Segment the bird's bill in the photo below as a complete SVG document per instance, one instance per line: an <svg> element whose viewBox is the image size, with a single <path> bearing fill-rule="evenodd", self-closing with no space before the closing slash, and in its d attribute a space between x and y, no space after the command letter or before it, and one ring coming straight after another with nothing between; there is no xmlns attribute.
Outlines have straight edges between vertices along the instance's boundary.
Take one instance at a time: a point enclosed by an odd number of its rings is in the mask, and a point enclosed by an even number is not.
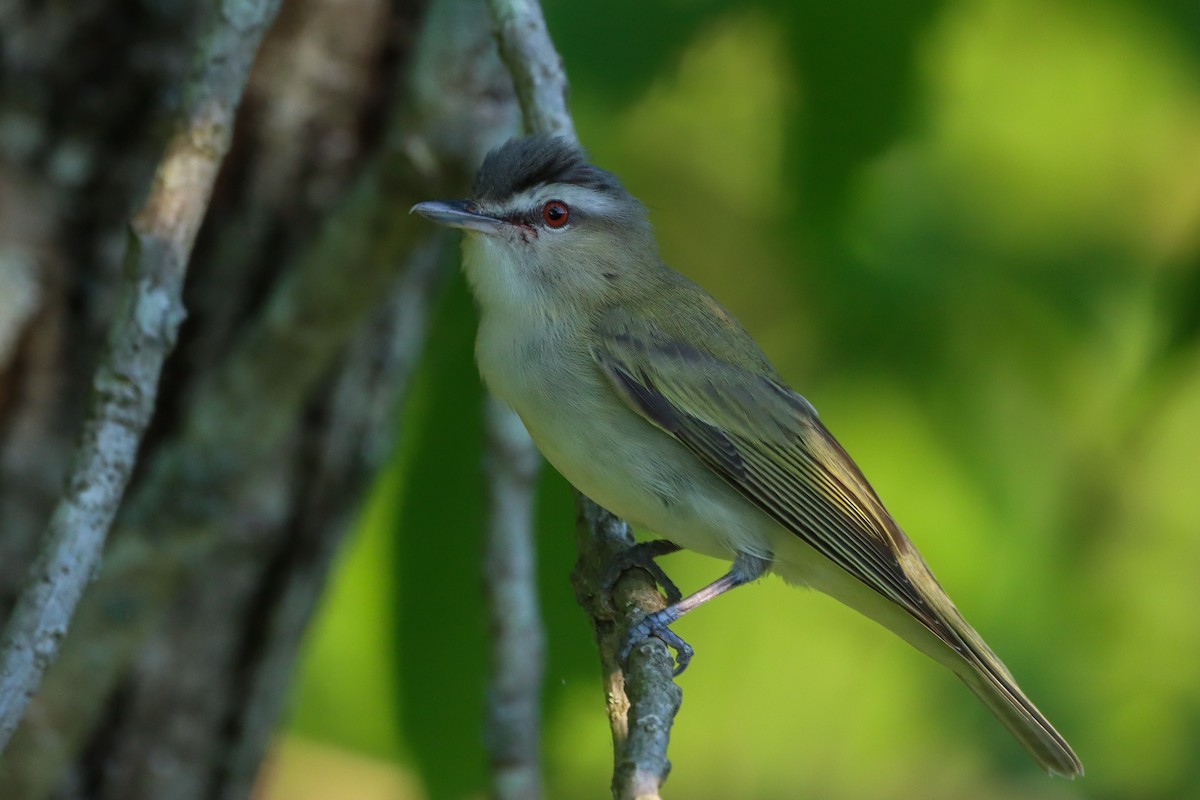
<svg viewBox="0 0 1200 800"><path fill-rule="evenodd" d="M410 210L410 214L415 212L441 225L489 234L494 234L507 226L505 221L477 212L474 205L467 201L426 201L415 204Z"/></svg>

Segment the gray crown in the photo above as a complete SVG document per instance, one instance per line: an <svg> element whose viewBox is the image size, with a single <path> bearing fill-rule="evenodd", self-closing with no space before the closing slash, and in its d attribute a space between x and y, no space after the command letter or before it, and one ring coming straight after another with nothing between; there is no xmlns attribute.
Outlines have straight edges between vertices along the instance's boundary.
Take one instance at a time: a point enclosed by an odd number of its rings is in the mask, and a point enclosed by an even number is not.
<svg viewBox="0 0 1200 800"><path fill-rule="evenodd" d="M522 138L514 138L490 152L485 158L476 178L474 194L476 199L495 201L503 200L528 189L542 184L563 183L578 185L609 194L628 197L627 193L615 175L590 164L584 152L569 139L536 135Z"/></svg>

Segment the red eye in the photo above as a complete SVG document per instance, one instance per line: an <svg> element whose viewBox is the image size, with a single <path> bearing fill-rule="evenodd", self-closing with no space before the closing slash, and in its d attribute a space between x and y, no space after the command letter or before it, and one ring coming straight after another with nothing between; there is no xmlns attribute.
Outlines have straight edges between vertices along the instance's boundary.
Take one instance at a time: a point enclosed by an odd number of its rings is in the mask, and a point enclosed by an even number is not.
<svg viewBox="0 0 1200 800"><path fill-rule="evenodd" d="M569 219L569 208L566 203L558 200L553 200L546 203L543 208L543 219L546 225L552 228L561 228L566 225Z"/></svg>

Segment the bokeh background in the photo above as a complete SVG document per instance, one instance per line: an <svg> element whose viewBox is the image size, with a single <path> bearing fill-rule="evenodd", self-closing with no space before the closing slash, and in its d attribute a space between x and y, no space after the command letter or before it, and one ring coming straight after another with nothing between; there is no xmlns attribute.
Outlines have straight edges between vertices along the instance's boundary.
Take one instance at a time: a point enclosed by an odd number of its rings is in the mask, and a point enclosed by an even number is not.
<svg viewBox="0 0 1200 800"><path fill-rule="evenodd" d="M1075 783L1046 778L954 678L881 629L824 598L769 579L721 599L675 626L697 649L672 739L669 798L1180 798L1200 796L1200 196L1200 5L1181 1L992 0L864 2L547 2L544 9L572 82L571 101L582 141L649 206L666 261L707 287L739 317L853 455L958 604L1078 751L1088 775ZM480 579L482 391L472 363L473 309L460 279L446 296L405 414L407 436L373 493L307 644L284 731L260 792L267 798L456 798L484 796L481 724L487 635ZM571 596L573 506L568 485L549 469L540 482L539 568L548 640L544 753L549 798L605 797L612 758L589 625ZM685 591L717 577L725 565L684 553L663 562Z"/></svg>

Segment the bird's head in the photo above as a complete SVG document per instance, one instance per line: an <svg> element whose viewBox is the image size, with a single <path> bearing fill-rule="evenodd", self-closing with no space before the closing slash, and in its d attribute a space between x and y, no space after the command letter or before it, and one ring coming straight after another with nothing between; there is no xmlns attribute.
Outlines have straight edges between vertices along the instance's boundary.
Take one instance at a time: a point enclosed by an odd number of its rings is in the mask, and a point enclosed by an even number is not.
<svg viewBox="0 0 1200 800"><path fill-rule="evenodd" d="M412 210L440 224L464 230L464 269L483 310L505 303L548 312L601 307L620 299L621 293L635 290L660 267L654 238L641 203L625 190L616 176L590 164L578 146L563 138L535 136L513 139L488 154L479 170L471 199L456 201L429 201L416 204Z"/></svg>

